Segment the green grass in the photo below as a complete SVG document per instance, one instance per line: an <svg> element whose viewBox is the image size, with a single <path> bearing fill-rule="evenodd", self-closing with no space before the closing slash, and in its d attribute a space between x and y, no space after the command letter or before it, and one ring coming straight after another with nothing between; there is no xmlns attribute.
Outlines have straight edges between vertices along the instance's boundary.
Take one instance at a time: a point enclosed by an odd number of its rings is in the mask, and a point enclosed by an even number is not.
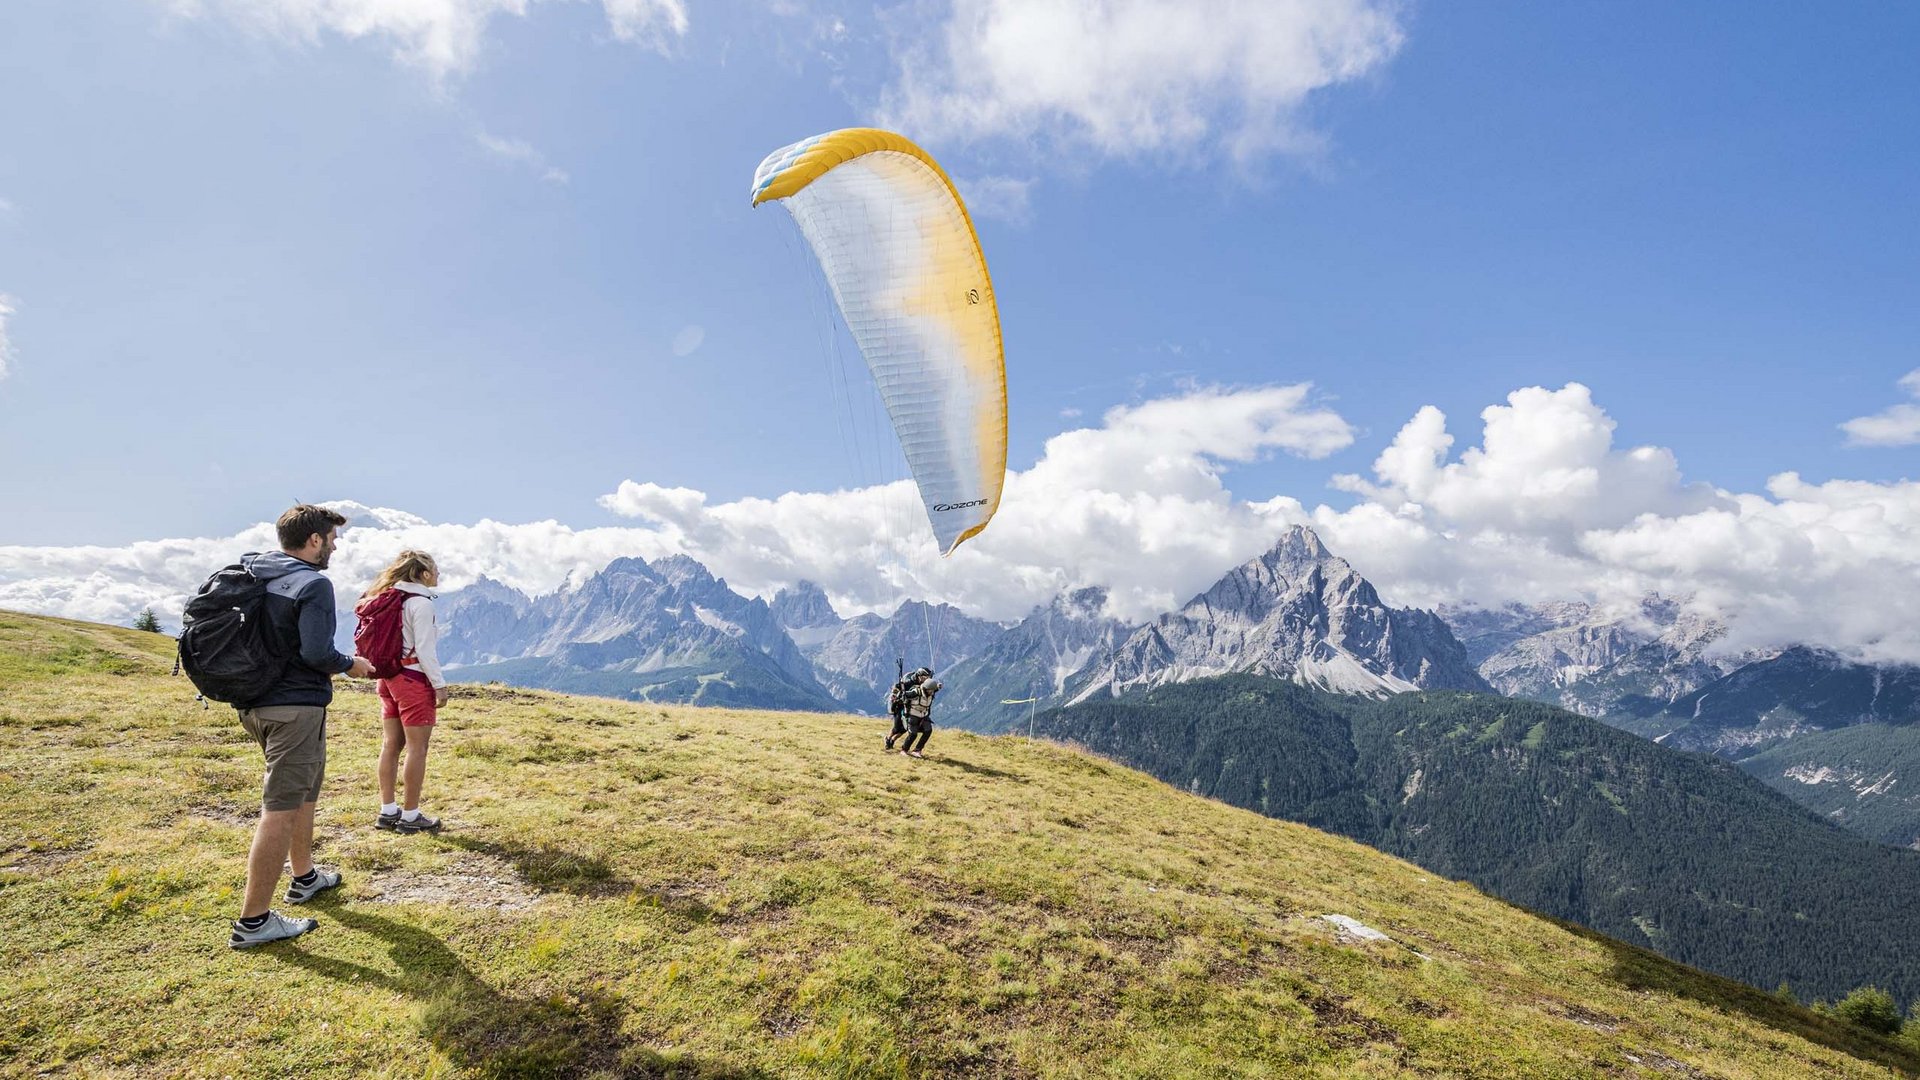
<svg viewBox="0 0 1920 1080"><path fill-rule="evenodd" d="M301 940L238 954L225 948L256 804L261 762L228 710L194 706L190 686L167 676L169 638L0 612L0 970L0 1074L113 1076L1268 1077L1897 1076L1920 1065L1901 1045L1578 928L1548 921L1345 840L1192 797L1115 764L1052 744L936 732L927 762L879 754L885 723L844 717L658 706L489 687L460 688L435 737L427 801L449 824L441 837L401 837L371 829L378 708L368 693L341 693L331 717L331 761L316 834L319 860L347 874L342 894L309 906L322 926ZM1346 942L1320 914L1343 913L1391 935L1393 942Z"/></svg>

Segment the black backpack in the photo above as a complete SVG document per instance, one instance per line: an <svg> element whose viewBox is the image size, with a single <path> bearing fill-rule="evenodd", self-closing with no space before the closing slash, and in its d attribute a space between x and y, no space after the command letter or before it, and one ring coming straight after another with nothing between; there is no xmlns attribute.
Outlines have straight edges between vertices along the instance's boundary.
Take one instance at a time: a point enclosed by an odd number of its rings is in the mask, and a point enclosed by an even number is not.
<svg viewBox="0 0 1920 1080"><path fill-rule="evenodd" d="M265 696L280 679L289 661L267 616L267 585L241 565L233 564L212 575L185 607L178 651L181 666L203 698L241 706Z"/></svg>

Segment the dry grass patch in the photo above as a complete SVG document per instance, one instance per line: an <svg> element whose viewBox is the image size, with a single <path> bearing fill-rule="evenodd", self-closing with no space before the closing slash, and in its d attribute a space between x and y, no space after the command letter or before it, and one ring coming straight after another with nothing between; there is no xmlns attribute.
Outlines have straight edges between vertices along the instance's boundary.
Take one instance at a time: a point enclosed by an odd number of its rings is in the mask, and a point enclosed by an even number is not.
<svg viewBox="0 0 1920 1080"><path fill-rule="evenodd" d="M430 872L396 869L375 871L354 889L354 896L376 903L425 903L452 908L487 909L505 912L521 911L535 906L542 894L526 882L511 864L497 857L479 853L467 853L455 858L444 870Z"/></svg>

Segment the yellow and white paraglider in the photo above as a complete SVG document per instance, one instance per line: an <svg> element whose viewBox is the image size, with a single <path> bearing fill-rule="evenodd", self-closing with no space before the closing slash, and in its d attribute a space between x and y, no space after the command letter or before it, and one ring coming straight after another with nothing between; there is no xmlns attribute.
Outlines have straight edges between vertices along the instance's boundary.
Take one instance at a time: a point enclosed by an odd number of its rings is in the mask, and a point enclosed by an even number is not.
<svg viewBox="0 0 1920 1080"><path fill-rule="evenodd" d="M888 131L854 128L808 138L771 153L755 171L752 204L780 200L789 210L821 265L843 317L866 362L903 449L942 555L984 530L1000 503L1007 452L1006 373L998 312L977 234L955 187L940 166L913 142Z"/></svg>

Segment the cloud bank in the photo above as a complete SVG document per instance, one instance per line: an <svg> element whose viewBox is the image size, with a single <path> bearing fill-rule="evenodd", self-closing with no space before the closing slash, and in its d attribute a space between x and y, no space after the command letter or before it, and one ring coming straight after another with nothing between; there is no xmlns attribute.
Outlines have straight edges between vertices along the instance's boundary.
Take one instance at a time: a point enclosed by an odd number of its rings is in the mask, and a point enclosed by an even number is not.
<svg viewBox="0 0 1920 1080"><path fill-rule="evenodd" d="M947 599L994 618L1015 618L1059 589L1099 580L1114 587L1120 610L1143 616L1184 598L1218 571L1268 546L1276 527L1264 510L1234 499L1222 481L1226 466L1278 452L1320 458L1351 443L1352 429L1335 413L1312 402L1310 387L1298 386L1203 390L1108 411L1103 426L1056 435L1032 469L1010 475L1002 509L988 535L945 561L938 556L915 489L906 481L849 491L798 493L714 505L699 491L629 480L601 500L609 510L644 522L638 526L577 529L557 522L434 524L404 512L331 501L352 520L330 573L345 595L409 545L436 553L449 589L484 575L532 593L548 592L621 556L692 555L744 592L768 594L805 577L823 584L842 611L889 610L907 596ZM205 576L243 552L272 546L273 532L264 521L230 536L148 541L122 547L0 547L0 607L124 624L150 603L169 623Z"/></svg>
<svg viewBox="0 0 1920 1080"><path fill-rule="evenodd" d="M924 138L1048 140L1057 148L1125 158L1202 155L1249 162L1277 152L1313 153L1320 140L1300 119L1300 108L1312 92L1373 74L1395 55L1405 39L1393 4L1369 0L1214 0L1205 4L1175 0L955 0L935 21L908 21L895 44L897 74L881 99L882 122Z"/></svg>
<svg viewBox="0 0 1920 1080"><path fill-rule="evenodd" d="M1310 401L1310 387L1304 385L1234 390L1211 388L1107 412L1102 427L1068 431L1049 440L1034 467L1008 476L1001 507L989 530L944 560L938 554L916 491L909 481L834 493L799 493L713 505L699 491L628 480L600 503L613 512L643 520L668 546L696 557L743 590L766 593L803 578L820 583L841 610L889 610L905 597L942 599L989 618L1012 619L1063 589L1097 582L1113 590L1115 610L1126 617L1145 617L1185 599L1224 569L1271 544L1275 525L1264 510L1233 498L1222 479L1225 466L1281 452L1317 459L1351 444L1352 428L1335 413Z"/></svg>
<svg viewBox="0 0 1920 1080"><path fill-rule="evenodd" d="M1920 662L1920 497L1920 482L1808 484L1790 471L1771 478L1763 493L1740 493L1686 480L1669 449L1615 445L1616 424L1582 384L1522 388L1480 413L1479 443L1458 452L1444 413L1422 407L1376 455L1369 477L1335 475L1350 505L1238 496L1227 485L1233 466L1279 453L1320 460L1353 444L1353 428L1303 386L1204 388L1108 411L1099 424L1055 435L1031 468L1009 474L1002 509L989 530L946 560L939 557L910 483L714 503L701 491L629 479L600 502L635 525L578 529L557 522L437 524L400 512L337 502L353 519L331 573L344 596L407 545L436 552L452 589L485 575L533 593L555 590L623 555L691 554L742 592L766 595L803 578L821 583L842 613L890 609L906 597L948 601L984 618L1013 619L1065 589L1098 584L1111 590L1114 615L1137 620L1183 604L1233 566L1266 549L1289 524L1310 524L1394 605L1496 604L1579 598L1626 607L1650 591L1682 596L1731 625L1728 649L1807 642L1875 661ZM125 624L149 603L168 620L208 571L273 540L264 522L228 537L147 541L122 548L0 547L0 606Z"/></svg>
<svg viewBox="0 0 1920 1080"><path fill-rule="evenodd" d="M1920 632L1902 612L1920 608L1920 484L1835 481L1813 486L1789 471L1770 478L1765 494L1737 493L1683 480L1672 451L1658 447L1614 448L1614 423L1579 383L1555 391L1526 387L1482 412L1482 444L1447 460L1453 440L1439 409L1421 408L1373 463L1374 481L1338 476L1333 484L1362 498L1345 511L1320 506L1306 516L1334 551L1344 554L1397 603L1422 605L1533 602L1579 597L1625 608L1648 591L1690 597L1698 608L1729 623L1728 649L1812 642L1867 659L1920 662Z"/></svg>

